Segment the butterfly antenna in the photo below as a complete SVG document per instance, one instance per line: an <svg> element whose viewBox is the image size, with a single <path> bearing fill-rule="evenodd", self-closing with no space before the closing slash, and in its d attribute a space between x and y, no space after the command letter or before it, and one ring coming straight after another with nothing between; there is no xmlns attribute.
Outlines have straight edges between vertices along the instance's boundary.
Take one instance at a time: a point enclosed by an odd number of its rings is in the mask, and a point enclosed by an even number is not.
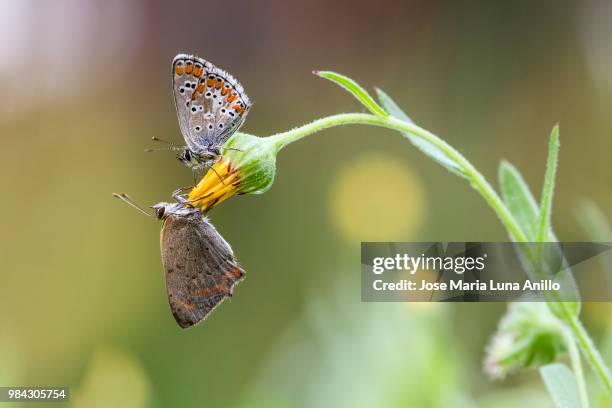
<svg viewBox="0 0 612 408"><path fill-rule="evenodd" d="M139 205L126 194L124 193L112 193L113 197L117 198L121 200L135 209L148 216L152 217L153 215L148 212L142 207Z"/></svg>
<svg viewBox="0 0 612 408"><path fill-rule="evenodd" d="M175 145L174 143L158 138L154 136L151 139L152 141L162 143L163 143L169 146L161 148L147 148L146 147L145 152L166 151L182 151L183 147Z"/></svg>
<svg viewBox="0 0 612 408"><path fill-rule="evenodd" d="M182 147L176 146L167 146L169 147L153 148L147 148L146 147L145 152L166 151L182 151L183 149Z"/></svg>
<svg viewBox="0 0 612 408"><path fill-rule="evenodd" d="M177 146L172 142L168 141L158 138L154 136L150 139L153 141L162 143L167 144L173 146Z"/></svg>

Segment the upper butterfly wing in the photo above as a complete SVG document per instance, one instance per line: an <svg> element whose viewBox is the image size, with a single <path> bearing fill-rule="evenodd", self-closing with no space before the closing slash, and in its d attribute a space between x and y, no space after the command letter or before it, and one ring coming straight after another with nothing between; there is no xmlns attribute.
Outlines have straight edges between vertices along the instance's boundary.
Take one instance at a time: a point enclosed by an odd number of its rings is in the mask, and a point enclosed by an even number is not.
<svg viewBox="0 0 612 408"><path fill-rule="evenodd" d="M167 293L172 312L178 324L183 328L188 328L203 320L218 305L226 298L232 296L234 286L245 277L245 273L238 265L230 246L209 222L198 211L185 216L172 215L165 219L161 234L161 249L162 261L165 272Z"/></svg>
<svg viewBox="0 0 612 408"><path fill-rule="evenodd" d="M243 122L250 108L250 102L243 88L233 76L201 58L192 55L178 54L173 61L172 68L173 90L177 114L182 134L188 147L194 152L209 151L215 148L220 148L239 127Z"/></svg>

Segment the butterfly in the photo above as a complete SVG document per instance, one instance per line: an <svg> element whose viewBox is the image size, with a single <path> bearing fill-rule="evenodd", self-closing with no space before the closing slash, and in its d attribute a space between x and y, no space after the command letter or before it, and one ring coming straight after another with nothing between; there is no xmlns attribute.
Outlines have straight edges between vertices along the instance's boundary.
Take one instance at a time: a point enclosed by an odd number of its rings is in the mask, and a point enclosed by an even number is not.
<svg viewBox="0 0 612 408"><path fill-rule="evenodd" d="M180 129L186 144L178 156L179 160L196 171L209 167L215 163L221 155L222 146L242 125L250 109L251 103L242 86L232 75L209 62L196 56L181 53L175 56L172 63L172 82L175 105Z"/></svg>
<svg viewBox="0 0 612 408"><path fill-rule="evenodd" d="M152 206L154 214L150 213L137 204L126 194L112 194L148 216L153 216L163 221L160 240L162 264L164 269L167 295L172 313L179 326L184 329L190 328L202 321L222 302L233 295L234 286L246 277L246 272L239 266L230 246L198 209L189 206L179 195L177 190L172 196L178 201L174 203L161 202Z"/></svg>

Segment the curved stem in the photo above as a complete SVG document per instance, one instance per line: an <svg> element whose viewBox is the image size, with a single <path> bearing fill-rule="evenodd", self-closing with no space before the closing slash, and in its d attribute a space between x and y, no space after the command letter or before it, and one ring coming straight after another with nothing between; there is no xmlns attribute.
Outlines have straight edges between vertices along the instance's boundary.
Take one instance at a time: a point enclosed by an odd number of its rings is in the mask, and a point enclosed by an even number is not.
<svg viewBox="0 0 612 408"><path fill-rule="evenodd" d="M350 124L375 124L370 121L378 118L378 116L360 113L346 113L342 114L338 114L315 120L312 122L290 130L267 137L264 139L274 144L277 148L279 150L291 143L304 137L332 127Z"/></svg>
<svg viewBox="0 0 612 408"><path fill-rule="evenodd" d="M601 355L594 345L592 340L588 334L580 321L576 316L573 316L566 321L580 346L585 357L599 377L608 391L608 394L612 394L612 378L608 368Z"/></svg>
<svg viewBox="0 0 612 408"><path fill-rule="evenodd" d="M564 326L562 329L565 340L576 380L580 401L580 406L583 408L589 408L589 402L586 382L579 352L576 344L576 340L572 332L568 327Z"/></svg>
<svg viewBox="0 0 612 408"><path fill-rule="evenodd" d="M378 126L412 134L430 143L438 148L459 165L470 181L471 185L478 191L492 208L515 240L519 242L527 242L526 236L497 193L486 180L466 158L454 148L434 134L414 124L409 123L390 117L381 117L370 114L353 113L339 114L316 120L303 126L267 138L279 150L290 143L309 135L328 128L348 124L364 124Z"/></svg>
<svg viewBox="0 0 612 408"><path fill-rule="evenodd" d="M339 114L316 120L310 123L294 129L274 135L264 139L273 145L277 151L297 140L325 129L346 124L363 124L383 127L412 134L432 144L457 163L465 174L473 188L481 195L497 215L514 240L520 244L528 241L527 236L523 231L497 193L478 170L458 151L434 134L414 124L399 120L393 117L382 117L370 114L358 113ZM589 362L605 386L608 394L612 394L612 377L603 359L576 315L570 310L570 306L565 302L556 302L560 308L564 319L568 324L585 357ZM527 256L534 262L534 255L529 246L524 244L523 248Z"/></svg>

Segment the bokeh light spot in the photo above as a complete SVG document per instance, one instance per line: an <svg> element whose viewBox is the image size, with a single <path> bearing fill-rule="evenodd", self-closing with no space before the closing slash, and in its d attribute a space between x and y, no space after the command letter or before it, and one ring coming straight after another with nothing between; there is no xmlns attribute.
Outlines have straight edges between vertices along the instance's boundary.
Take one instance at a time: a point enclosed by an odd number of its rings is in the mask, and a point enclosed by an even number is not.
<svg viewBox="0 0 612 408"><path fill-rule="evenodd" d="M109 407L124 408L142 408L147 407L150 400L151 386L148 376L135 356L124 351L108 347L102 347L95 352L91 360L86 374L81 386L77 391L73 401L75 407L105 408Z"/></svg>
<svg viewBox="0 0 612 408"><path fill-rule="evenodd" d="M426 196L422 183L407 162L380 154L371 153L363 156L345 166L336 176L332 184L330 203L332 223L348 241L397 241L405 239L414 233L421 224L424 214Z"/></svg>

